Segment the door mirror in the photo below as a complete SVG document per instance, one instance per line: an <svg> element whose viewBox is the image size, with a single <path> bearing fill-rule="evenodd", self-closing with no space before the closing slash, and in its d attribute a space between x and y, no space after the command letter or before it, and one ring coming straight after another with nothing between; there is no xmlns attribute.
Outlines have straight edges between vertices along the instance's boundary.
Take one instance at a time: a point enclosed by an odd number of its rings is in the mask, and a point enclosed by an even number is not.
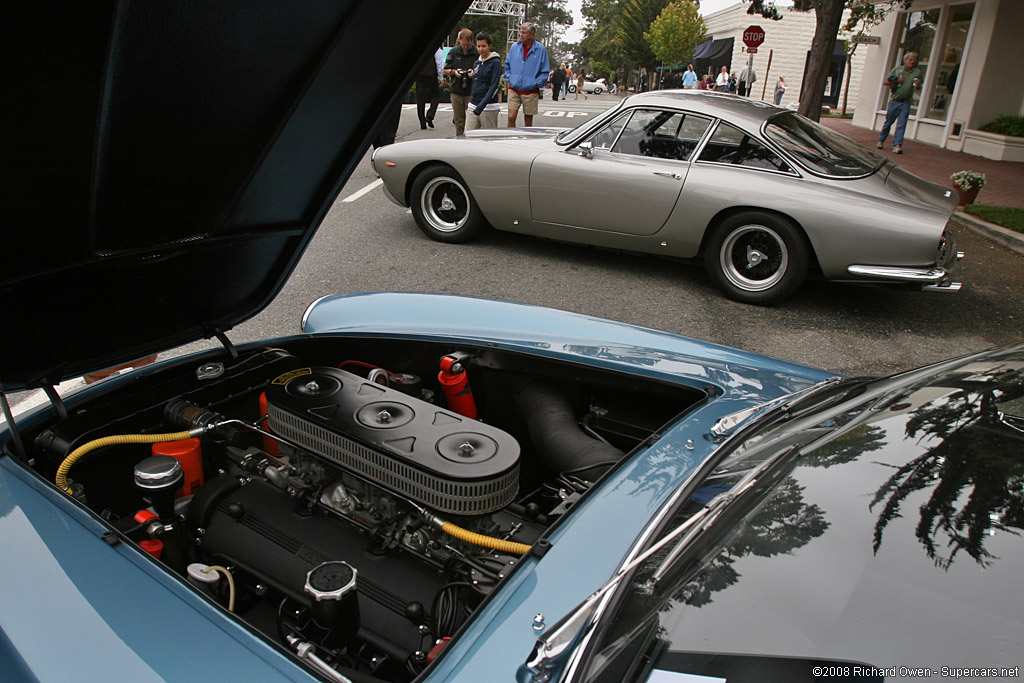
<svg viewBox="0 0 1024 683"><path fill-rule="evenodd" d="M591 141L586 141L579 144L576 148L580 151L580 155L587 158L593 158L593 145Z"/></svg>

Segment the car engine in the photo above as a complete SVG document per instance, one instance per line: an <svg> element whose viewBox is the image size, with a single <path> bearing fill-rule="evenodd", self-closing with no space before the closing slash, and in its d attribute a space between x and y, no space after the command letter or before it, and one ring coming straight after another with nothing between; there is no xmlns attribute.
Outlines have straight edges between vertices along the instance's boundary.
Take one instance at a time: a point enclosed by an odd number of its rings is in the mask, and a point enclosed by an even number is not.
<svg viewBox="0 0 1024 683"><path fill-rule="evenodd" d="M224 358L224 353L181 359L85 402L33 433L33 468L109 523L119 540L133 544L265 638L290 652L324 680L410 681L422 672L523 559L546 552L546 535L624 454L657 438L657 431L704 396L690 388L491 348L391 340L307 338L289 341L286 348L257 348Z"/></svg>

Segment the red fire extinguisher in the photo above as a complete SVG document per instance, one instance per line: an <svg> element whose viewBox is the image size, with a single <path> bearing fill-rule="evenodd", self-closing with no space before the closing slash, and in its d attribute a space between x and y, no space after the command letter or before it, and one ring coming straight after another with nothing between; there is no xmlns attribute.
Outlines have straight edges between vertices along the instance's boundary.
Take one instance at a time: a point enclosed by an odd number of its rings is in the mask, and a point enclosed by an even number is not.
<svg viewBox="0 0 1024 683"><path fill-rule="evenodd" d="M440 362L440 371L438 377L449 409L472 419L476 419L478 413L466 371L464 362L470 355L466 353L457 352L443 356Z"/></svg>

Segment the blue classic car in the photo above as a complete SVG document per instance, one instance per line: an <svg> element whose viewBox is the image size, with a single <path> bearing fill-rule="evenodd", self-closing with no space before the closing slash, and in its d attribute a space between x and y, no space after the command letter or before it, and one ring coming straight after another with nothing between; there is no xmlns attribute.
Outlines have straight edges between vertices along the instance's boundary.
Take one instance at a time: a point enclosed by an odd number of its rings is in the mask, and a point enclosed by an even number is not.
<svg viewBox="0 0 1024 683"><path fill-rule="evenodd" d="M16 124L5 129L9 258L0 279L0 405L6 418L0 436L0 675L4 680L449 681L743 681L882 680L924 675L1015 679L1024 649L1024 597L1019 589L1024 469L1024 347L986 352L889 378L851 378L649 329L521 304L430 294L384 293L325 296L308 306L296 335L236 347L229 329L258 312L279 290L397 94L464 8L440 3L255 3L240 9L133 2L17 6L4 26ZM204 337L219 338L223 348L148 365L61 398L56 383ZM49 404L15 415L7 394L33 388L47 393ZM372 54L375 69L354 68Z"/></svg>

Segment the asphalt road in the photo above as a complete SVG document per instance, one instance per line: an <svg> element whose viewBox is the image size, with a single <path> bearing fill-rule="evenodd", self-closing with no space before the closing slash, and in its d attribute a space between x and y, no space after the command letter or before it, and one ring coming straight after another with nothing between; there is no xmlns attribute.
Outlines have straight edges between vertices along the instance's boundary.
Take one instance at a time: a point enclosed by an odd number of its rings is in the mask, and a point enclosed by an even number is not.
<svg viewBox="0 0 1024 683"><path fill-rule="evenodd" d="M497 298L563 309L627 322L766 354L848 375L888 374L989 347L1024 341L1024 258L970 232L956 231L958 247L967 254L956 275L965 285L957 294L910 292L808 281L793 297L774 307L755 307L728 301L713 288L701 265L593 249L494 231L469 245L447 245L431 241L416 227L411 213L389 202L378 187L359 193L376 180L367 154L347 183L287 285L267 309L228 334L235 343L295 333L307 304L323 295L375 291L428 291ZM606 94L554 103L546 97L534 125L576 125L617 102L617 97ZM435 129L420 130L413 108L404 109L398 140L454 135L449 111L438 111ZM181 353L217 345L207 340L181 348Z"/></svg>

